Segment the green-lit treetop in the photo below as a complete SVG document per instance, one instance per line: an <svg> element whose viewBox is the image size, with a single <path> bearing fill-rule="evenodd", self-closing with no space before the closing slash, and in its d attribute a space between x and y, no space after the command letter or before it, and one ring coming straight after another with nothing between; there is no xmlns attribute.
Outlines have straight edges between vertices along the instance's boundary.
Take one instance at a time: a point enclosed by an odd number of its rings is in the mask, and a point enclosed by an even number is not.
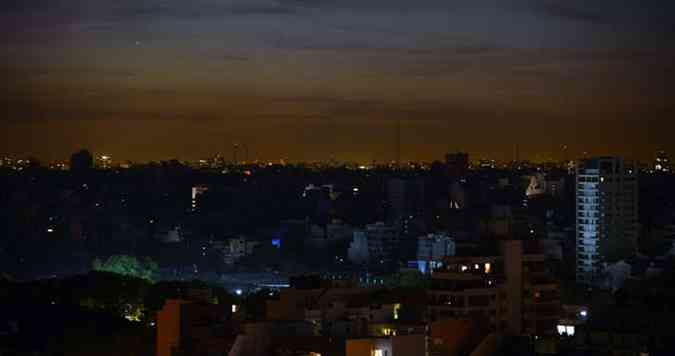
<svg viewBox="0 0 675 356"><path fill-rule="evenodd" d="M147 258L142 262L135 257L126 255L114 255L103 261L97 258L93 261L93 269L96 271L104 271L153 281L158 269L157 263Z"/></svg>

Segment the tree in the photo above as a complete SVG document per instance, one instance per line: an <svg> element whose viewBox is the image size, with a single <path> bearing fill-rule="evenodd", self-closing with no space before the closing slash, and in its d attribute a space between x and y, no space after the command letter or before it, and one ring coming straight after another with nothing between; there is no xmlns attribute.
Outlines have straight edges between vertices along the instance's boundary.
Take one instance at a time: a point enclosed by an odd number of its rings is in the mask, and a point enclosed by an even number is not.
<svg viewBox="0 0 675 356"><path fill-rule="evenodd" d="M29 163L28 166L31 169L37 169L41 168L41 163L37 158L33 157L29 157L28 160Z"/></svg>
<svg viewBox="0 0 675 356"><path fill-rule="evenodd" d="M91 170L93 166L93 157L91 153L86 149L82 149L72 154L70 160L70 167L71 171L76 172L85 172Z"/></svg>
<svg viewBox="0 0 675 356"><path fill-rule="evenodd" d="M427 277L421 273L417 271L399 271L399 272L388 277L385 281L386 286L389 288L424 288L428 287L429 281Z"/></svg>
<svg viewBox="0 0 675 356"><path fill-rule="evenodd" d="M147 257L142 263L136 257L125 255L113 255L104 262L97 258L93 262L93 269L96 271L104 271L143 279L153 282L158 269L157 264Z"/></svg>

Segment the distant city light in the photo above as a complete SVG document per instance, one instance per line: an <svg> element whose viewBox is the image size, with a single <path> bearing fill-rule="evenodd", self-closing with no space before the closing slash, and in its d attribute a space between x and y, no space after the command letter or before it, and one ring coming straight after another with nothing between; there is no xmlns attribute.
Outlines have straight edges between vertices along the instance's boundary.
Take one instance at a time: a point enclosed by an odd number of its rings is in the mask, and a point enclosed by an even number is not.
<svg viewBox="0 0 675 356"><path fill-rule="evenodd" d="M580 311L579 315L582 317L584 317L584 318L588 316L588 312L585 310L581 310L583 311Z"/></svg>
<svg viewBox="0 0 675 356"><path fill-rule="evenodd" d="M574 336L575 332L575 326L563 325L557 325L557 330L559 335Z"/></svg>
<svg viewBox="0 0 675 356"><path fill-rule="evenodd" d="M236 295L241 296L243 293L242 289L236 289L235 292Z"/></svg>
<svg viewBox="0 0 675 356"><path fill-rule="evenodd" d="M47 228L46 232L47 231L49 233L55 232L54 231L54 229L52 228Z"/></svg>
<svg viewBox="0 0 675 356"><path fill-rule="evenodd" d="M128 320L128 321L139 322L141 321L139 317L140 316L129 314L125 315L124 318Z"/></svg>

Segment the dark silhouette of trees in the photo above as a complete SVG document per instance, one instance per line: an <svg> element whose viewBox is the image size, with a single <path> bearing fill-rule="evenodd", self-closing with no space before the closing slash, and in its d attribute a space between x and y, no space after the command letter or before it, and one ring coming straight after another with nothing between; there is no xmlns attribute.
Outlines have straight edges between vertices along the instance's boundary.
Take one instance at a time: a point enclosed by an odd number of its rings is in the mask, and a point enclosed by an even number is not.
<svg viewBox="0 0 675 356"><path fill-rule="evenodd" d="M37 158L33 157L29 157L28 160L29 163L28 166L29 169L38 169L42 167L41 163Z"/></svg>

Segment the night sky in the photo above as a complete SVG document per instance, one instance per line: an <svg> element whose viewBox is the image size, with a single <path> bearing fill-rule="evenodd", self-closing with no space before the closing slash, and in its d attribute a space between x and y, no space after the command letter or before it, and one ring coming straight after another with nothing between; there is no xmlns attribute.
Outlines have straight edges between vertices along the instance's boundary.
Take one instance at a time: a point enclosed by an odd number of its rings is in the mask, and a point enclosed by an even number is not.
<svg viewBox="0 0 675 356"><path fill-rule="evenodd" d="M673 0L420 0L1 0L0 5L0 73L5 80L1 87L0 154L33 155L44 160L65 158L82 146L124 160L196 159L224 151L230 158L232 142L248 143L251 158L303 160L394 160L397 121L402 123L402 159L436 159L449 150L466 150L477 156L511 159L517 142L522 159L562 158L561 144L570 145L570 155L618 153L633 158L650 158L656 149L666 149L675 155L675 95L671 89L675 75L675 6Z"/></svg>

